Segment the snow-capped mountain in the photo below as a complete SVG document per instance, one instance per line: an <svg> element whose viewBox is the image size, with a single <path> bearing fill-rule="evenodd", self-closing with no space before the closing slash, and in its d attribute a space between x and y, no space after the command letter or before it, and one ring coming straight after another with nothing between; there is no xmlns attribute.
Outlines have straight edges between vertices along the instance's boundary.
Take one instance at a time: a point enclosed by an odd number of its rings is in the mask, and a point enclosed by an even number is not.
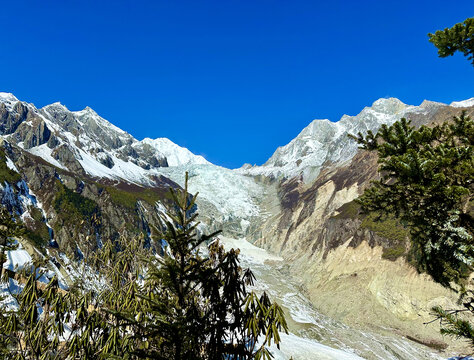
<svg viewBox="0 0 474 360"><path fill-rule="evenodd" d="M469 107L474 106L474 97L469 99L461 101L453 102L449 105L452 107L466 108Z"/></svg>
<svg viewBox="0 0 474 360"><path fill-rule="evenodd" d="M12 94L0 93L0 202L23 220L30 234L28 242L38 249L46 249L52 270L57 263L67 268L69 261L65 253L83 256L86 249L100 247L102 240L141 234L153 243L153 229L159 226L158 213L169 200L165 193L171 187L183 186L185 172L189 172L189 189L192 194L199 192L197 205L204 231L223 230L225 235L240 239L235 245L244 249L248 244L244 238L275 253L268 260L277 261L274 265L259 262L255 270L261 282L256 284L280 299L289 312L295 333L302 337L292 343L309 345L307 337L314 336L311 353L334 354L333 358L341 358L342 352L320 347L320 339L333 339L325 344L343 350L353 350L369 358L399 359L428 358L433 351L426 349L426 355L412 355L421 344L429 344L439 329L432 330L419 329L433 299L443 299L440 290L418 275L400 259L395 262L383 258L384 251L397 247L398 243L373 229L361 227L361 220L349 205L377 174L377 158L357 150L356 144L347 137L348 133L375 131L383 124L390 124L405 116L417 125L446 121L466 108L474 116L474 98L449 105L426 101L419 106L406 105L394 98L378 100L355 116L344 115L338 122L314 119L289 145L278 148L265 165L232 170L217 166L164 138L138 140L101 117L93 110L71 111L58 102L39 109L32 104L20 101ZM365 320L373 329L401 329L395 337L409 335L420 343L414 346L407 340L395 343L392 338L368 339L366 331L354 337L349 327L342 333L340 323L334 326L321 321L318 312L305 310L310 301L336 318L351 322L351 314L376 314L368 319L357 318L357 327ZM100 225L87 222L92 213L100 215ZM309 297L297 294L302 288ZM361 301L351 301L355 293ZM290 354L298 354L296 346Z"/></svg>
<svg viewBox="0 0 474 360"><path fill-rule="evenodd" d="M0 93L0 134L10 142L55 166L75 174L83 174L95 179L103 179L143 186L153 186L159 177L164 176L183 186L185 172L190 171L190 192L200 192L199 201L220 225L226 222L234 222L238 229L246 229L249 221L260 214L260 203L265 193L265 186L253 178L258 174L273 179L301 176L307 183L316 178L323 166L339 166L350 161L357 152L357 145L348 138L347 134L365 133L369 130L375 131L383 124L391 124L402 117L417 114L428 116L447 104L425 101L419 106L406 105L396 98L379 99L355 116L344 115L337 123L326 120L314 120L290 143L277 149L270 159L263 166L245 167L233 171L209 163L204 157L197 155L165 138L137 140L133 136L113 125L88 107L80 111L71 111L58 102L38 109L32 104L20 101L11 93ZM456 106L467 106L473 99L452 104Z"/></svg>
<svg viewBox="0 0 474 360"><path fill-rule="evenodd" d="M332 122L327 119L315 119L305 128L301 131L299 135L288 144L278 148L268 161L261 166L246 167L236 170L240 173L251 175L263 175L275 178L289 178L297 176L302 176L305 182L309 182L317 177L323 165L336 165L345 163L357 153L357 144L348 138L348 134L355 134L359 132L366 134L368 130L376 131L383 124L389 125L402 118L414 113L420 113L427 114L446 104L425 101L419 106L413 106L407 105L395 98L381 98L373 103L371 107L366 107L356 116L343 115L338 122Z"/></svg>
<svg viewBox="0 0 474 360"><path fill-rule="evenodd" d="M199 205L213 213L213 219L218 225L237 217L237 229L244 218L243 228L250 218L258 214L257 196L265 192L262 187L251 178L209 163L203 156L197 155L165 138L137 140L133 136L113 125L88 107L80 111L71 111L59 102L38 109L32 104L20 101L14 95L7 93L0 93L0 118L5 120L0 124L0 135L29 153L40 157L56 167L78 175L84 175L96 180L129 183L141 186L152 187L156 184L156 180L163 176L183 186L186 171L190 171L190 192L200 192Z"/></svg>
<svg viewBox="0 0 474 360"><path fill-rule="evenodd" d="M145 185L153 184L152 176L156 175L155 170L161 167L209 163L201 156L194 155L190 151L175 144L169 140L161 138L154 140L148 138L141 141L102 118L95 111L88 107L80 111L71 111L59 102L38 109L32 104L19 101L13 94L5 93L0 93L0 112L4 108L3 115L6 121L0 133L22 148L33 154L41 157L53 165L70 171L84 173L96 178L105 178Z"/></svg>

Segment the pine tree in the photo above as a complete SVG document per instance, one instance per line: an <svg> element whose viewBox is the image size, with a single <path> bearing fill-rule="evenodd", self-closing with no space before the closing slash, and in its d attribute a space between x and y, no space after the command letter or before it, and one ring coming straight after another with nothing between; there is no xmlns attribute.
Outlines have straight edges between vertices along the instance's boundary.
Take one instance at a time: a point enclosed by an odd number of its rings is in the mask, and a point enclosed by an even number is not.
<svg viewBox="0 0 474 360"><path fill-rule="evenodd" d="M460 321L453 321L456 315L463 313L473 315L473 304L472 292L465 287L472 271L474 259L474 225L473 212L474 164L474 122L463 112L459 117L454 117L452 121L431 127L425 126L416 129L404 118L390 126L383 125L375 135L371 131L366 135L350 136L356 139L362 149L378 152L380 179L374 182L358 200L363 211L368 212L376 211L384 215L395 215L410 230L412 251L418 270L427 272L439 283L460 293L460 300L465 308L446 312L439 308L432 309L443 325L442 333L467 337L474 343L474 333L468 320L456 318Z"/></svg>
<svg viewBox="0 0 474 360"><path fill-rule="evenodd" d="M454 53L458 51L464 54L471 62L474 66L474 18L468 18L462 23L455 24L452 28L447 28L443 30L439 30L432 34L433 33L428 34L430 43L431 41L438 49L438 53L439 57L445 57L454 55Z"/></svg>

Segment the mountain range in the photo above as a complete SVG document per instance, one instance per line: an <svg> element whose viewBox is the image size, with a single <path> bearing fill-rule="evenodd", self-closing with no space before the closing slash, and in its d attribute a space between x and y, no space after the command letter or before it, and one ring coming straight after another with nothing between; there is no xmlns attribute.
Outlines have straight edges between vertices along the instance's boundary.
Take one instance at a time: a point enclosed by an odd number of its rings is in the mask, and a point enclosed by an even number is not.
<svg viewBox="0 0 474 360"><path fill-rule="evenodd" d="M347 324L382 334L394 333L434 349L462 350L462 346L440 337L435 326L423 326L433 304L454 303L455 296L412 268L407 250L407 230L395 221L381 223L361 213L354 201L377 175L377 160L374 155L360 150L347 134L374 132L383 124L389 125L403 117L410 119L414 125L440 123L465 110L474 115L474 98L449 104L427 101L418 106L407 105L395 98L381 98L355 116L344 115L339 121L314 120L289 143L278 148L265 164L259 166L247 164L238 169L227 169L216 165L165 138L138 140L101 117L89 107L79 111L71 111L58 102L38 109L33 104L18 100L12 93L0 93L0 159L1 203L20 217L28 229L24 246L50 260L51 271L61 272L65 288L74 271L66 271L72 259L80 257L100 246L102 239L143 234L151 239L163 203L170 201L166 194L169 187L184 186L184 174L188 172L190 193L199 193L197 208L202 231L222 229L225 236L246 240L283 258L278 271L294 281L315 307L323 313ZM100 214L101 224L83 222L92 214ZM371 358L369 352L360 350L363 357Z"/></svg>

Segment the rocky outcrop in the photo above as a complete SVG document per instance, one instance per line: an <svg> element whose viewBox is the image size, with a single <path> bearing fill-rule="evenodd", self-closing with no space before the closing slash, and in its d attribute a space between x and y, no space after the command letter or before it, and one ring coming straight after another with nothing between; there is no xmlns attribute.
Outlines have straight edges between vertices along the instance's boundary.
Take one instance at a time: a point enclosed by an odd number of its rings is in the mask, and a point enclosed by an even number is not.
<svg viewBox="0 0 474 360"><path fill-rule="evenodd" d="M10 111L4 103L0 103L0 134L10 134L14 132L23 121L27 120L28 112L27 107L20 102L16 102Z"/></svg>
<svg viewBox="0 0 474 360"><path fill-rule="evenodd" d="M82 159L79 154L75 154L68 145L64 144L55 148L53 152L51 153L52 157L70 171L83 175L85 174L84 170L80 163L78 159Z"/></svg>
<svg viewBox="0 0 474 360"><path fill-rule="evenodd" d="M30 149L34 147L39 146L48 142L51 136L51 132L45 123L45 122L40 119L36 118L29 123L22 123L19 127L16 133L18 141L23 143L23 147L26 149Z"/></svg>

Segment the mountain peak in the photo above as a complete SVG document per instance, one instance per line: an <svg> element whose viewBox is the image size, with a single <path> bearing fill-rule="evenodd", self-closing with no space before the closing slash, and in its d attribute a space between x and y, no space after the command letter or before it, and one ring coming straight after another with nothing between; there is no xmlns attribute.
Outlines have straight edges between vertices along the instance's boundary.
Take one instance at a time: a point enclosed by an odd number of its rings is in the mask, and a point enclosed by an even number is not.
<svg viewBox="0 0 474 360"><path fill-rule="evenodd" d="M5 101L12 102L19 101L12 93L4 92L0 92L0 101L4 102Z"/></svg>
<svg viewBox="0 0 474 360"><path fill-rule="evenodd" d="M52 108L54 109L58 109L59 108L64 110L69 111L67 107L60 102L59 101L45 106L42 108L46 110Z"/></svg>
<svg viewBox="0 0 474 360"><path fill-rule="evenodd" d="M396 98L391 97L389 98L381 98L377 100L373 103L371 107L372 109L381 113L393 115L403 110L407 107L407 105L403 103L403 102Z"/></svg>
<svg viewBox="0 0 474 360"><path fill-rule="evenodd" d="M455 107L467 107L474 106L474 97L467 99L463 101L452 102L450 105L450 106Z"/></svg>
<svg viewBox="0 0 474 360"><path fill-rule="evenodd" d="M85 114L96 115L98 116L97 112L90 107L88 106L86 106L83 110L77 111L72 112L79 115Z"/></svg>
<svg viewBox="0 0 474 360"><path fill-rule="evenodd" d="M143 143L149 145L155 149L166 157L169 166L176 166L194 164L211 164L202 156L193 154L191 151L174 143L170 139L161 137L156 139L146 138L141 141Z"/></svg>

